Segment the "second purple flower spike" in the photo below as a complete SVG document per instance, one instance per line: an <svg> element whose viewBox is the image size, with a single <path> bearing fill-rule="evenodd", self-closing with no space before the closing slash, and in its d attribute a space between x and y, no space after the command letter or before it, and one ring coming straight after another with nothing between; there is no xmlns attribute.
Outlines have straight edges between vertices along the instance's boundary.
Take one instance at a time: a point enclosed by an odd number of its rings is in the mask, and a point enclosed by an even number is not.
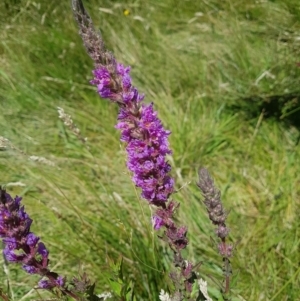
<svg viewBox="0 0 300 301"><path fill-rule="evenodd" d="M49 262L48 257L49 253L45 246L35 234L30 231L32 220L25 211L21 203L22 198L17 196L13 198L4 190L0 188L0 236L4 244L4 248L3 252L7 261L22 264L22 268L29 274L37 274L41 276L46 276L48 280L42 280L38 283L40 288L51 289L55 287L63 288L65 284L64 278L55 273L50 271L48 266Z"/></svg>

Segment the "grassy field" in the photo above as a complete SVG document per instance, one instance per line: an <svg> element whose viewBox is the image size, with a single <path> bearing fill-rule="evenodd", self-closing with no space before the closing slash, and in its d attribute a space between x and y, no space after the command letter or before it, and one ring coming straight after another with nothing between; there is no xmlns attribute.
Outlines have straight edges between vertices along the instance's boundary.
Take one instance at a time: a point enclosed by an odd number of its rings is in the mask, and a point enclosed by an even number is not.
<svg viewBox="0 0 300 301"><path fill-rule="evenodd" d="M133 84L146 94L146 100L154 103L164 126L172 131L170 142L173 152L170 162L178 191L173 198L182 204L178 213L178 222L188 226L190 242L185 254L192 262L204 261L198 273L207 281L213 300L222 300L211 277L222 279L222 262L209 237L215 234L208 218L196 185L198 168L203 165L210 171L221 191L224 204L230 212L228 219L232 242L239 241L232 263L235 281L232 290L233 300L293 301L300 300L300 232L300 151L299 147L300 111L300 2L296 0L263 1L233 0L182 1L168 0L125 1L89 0L85 4L97 27L101 29L107 48L111 50L119 61L132 66ZM69 1L54 0L50 1L5 0L0 2L0 135L8 139L14 147L0 148L1 184L7 185L8 192L24 196L26 210L34 220L33 231L40 236L50 251L51 267L58 273L71 277L83 271L96 281L96 292L108 291L108 257L115 260L122 254L127 278L133 281L138 300L157 300L161 289L167 290L170 283L168 276L172 256L164 243L157 238L150 225L151 210L132 183L125 164L126 156L116 128L117 107L101 99L89 83L93 66L82 45L72 14ZM45 299L49 294L31 289L39 279L28 275L17 266L9 265L9 274L0 269L0 279L9 280L12 300L37 300L40 294ZM58 118L57 106L65 108L88 141L86 146L67 130ZM56 165L50 166L28 159L32 155L46 158Z"/></svg>

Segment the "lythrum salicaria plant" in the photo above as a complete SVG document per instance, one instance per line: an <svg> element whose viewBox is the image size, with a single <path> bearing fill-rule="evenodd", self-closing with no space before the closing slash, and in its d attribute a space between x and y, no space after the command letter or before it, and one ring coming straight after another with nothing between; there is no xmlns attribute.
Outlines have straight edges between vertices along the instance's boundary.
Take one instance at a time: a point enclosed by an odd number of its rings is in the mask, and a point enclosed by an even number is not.
<svg viewBox="0 0 300 301"><path fill-rule="evenodd" d="M44 243L40 241L40 238L33 233L30 228L33 221L26 212L24 206L21 205L22 198L17 196L14 198L0 187L0 237L4 245L3 253L6 260L12 263L21 264L24 271L30 274L35 274L43 277L38 283L38 288L50 290L58 296L69 296L76 300L84 300L85 293L89 290L89 295L94 295L90 289L93 287L85 275L79 278L73 278L68 287L66 283L66 278L50 270L49 263L49 252Z"/></svg>
<svg viewBox="0 0 300 301"><path fill-rule="evenodd" d="M172 200L171 196L174 191L174 180L169 174L171 168L165 156L171 153L168 141L169 131L165 130L155 111L152 103L146 105L144 98L132 84L130 74L130 67L125 67L114 58L113 54L106 50L100 33L95 30L92 21L80 0L72 0L73 12L79 27L79 31L88 54L94 62L95 68L93 72L94 78L90 83L96 86L99 94L102 98L108 99L119 106L118 122L116 126L121 132L121 141L126 143L127 159L127 167L133 174L132 181L142 190L141 197L157 209L152 218L153 227L157 230L164 227L163 239L167 241L174 254L174 265L180 271L170 274L176 289L173 297L177 300L182 300L189 297L192 292L192 286L195 280L195 275L193 271L193 264L182 257L182 250L188 245L187 228L176 224L173 217L179 204Z"/></svg>
<svg viewBox="0 0 300 301"><path fill-rule="evenodd" d="M171 198L174 192L174 180L169 174L171 168L165 157L171 153L168 141L170 131L165 130L155 111L152 103L146 105L144 98L132 84L130 73L130 67L125 67L114 58L113 54L106 50L100 33L96 31L90 18L83 5L81 0L72 0L74 16L79 26L79 31L88 54L94 62L95 68L93 72L94 78L90 83L96 86L99 94L102 98L107 99L119 106L118 120L116 128L121 131L121 141L126 143L127 159L127 166L133 175L132 179L136 186L142 189L141 196L152 206L156 208L152 221L155 231L164 228L163 239L168 243L174 254L173 264L179 271L169 274L175 286L175 291L172 297L175 301L191 297L192 287L197 277L194 271L194 265L182 257L182 250L188 245L187 230L186 226L178 226L174 220L174 214L180 205ZM214 187L211 179L203 168L200 173L199 186L202 190L210 219L218 226L217 233L221 240L219 250L224 259L227 271L230 265L229 258L232 252L232 246L226 244L225 239L229 231L225 224L226 215L221 204L218 191ZM229 294L229 272L227 272L224 294Z"/></svg>
<svg viewBox="0 0 300 301"><path fill-rule="evenodd" d="M204 167L199 170L199 180L197 184L202 193L204 199L204 203L206 207L209 217L211 221L216 227L215 231L218 238L219 238L219 242L217 243L218 251L221 256L223 260L223 267L224 283L221 291L225 300L229 300L230 288L230 278L232 274L232 270L230 260L229 258L232 257L233 253L234 246L232 244L228 243L226 239L229 233L229 229L226 225L226 220L228 213L224 210L223 205L221 201L221 195L219 190L215 187L214 182L209 173Z"/></svg>
<svg viewBox="0 0 300 301"><path fill-rule="evenodd" d="M48 257L49 253L45 246L35 234L30 231L32 220L25 211L24 206L21 206L21 202L22 198L17 196L13 198L4 190L0 188L0 236L4 244L4 248L3 252L6 260L10 262L20 263L25 271L30 274L37 274L48 279L41 280L38 284L40 288L53 288L55 287L64 288L65 282L64 277L60 276L56 273L50 271L48 266L49 262Z"/></svg>

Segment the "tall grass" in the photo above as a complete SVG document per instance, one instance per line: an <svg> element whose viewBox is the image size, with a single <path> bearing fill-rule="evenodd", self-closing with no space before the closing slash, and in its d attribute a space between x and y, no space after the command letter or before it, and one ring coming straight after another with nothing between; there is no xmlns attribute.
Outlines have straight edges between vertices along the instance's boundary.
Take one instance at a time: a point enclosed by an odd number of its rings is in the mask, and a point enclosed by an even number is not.
<svg viewBox="0 0 300 301"><path fill-rule="evenodd" d="M203 262L199 272L209 283L211 296L217 300L221 297L208 275L220 278L222 265L210 239L213 232L195 184L197 168L204 165L210 170L221 190L225 206L232 209L228 220L233 241L240 240L232 263L236 280L233 290L234 300L299 300L299 180L299 128L268 117L263 105L271 96L288 97L280 109L279 119L290 121L285 116L299 116L299 67L300 8L298 1L161 1L102 1L90 0L85 4L103 35L107 46L122 63L131 65L135 86L146 93L148 102L153 101L166 128L172 131L170 138L173 155L170 159L179 192L174 196L181 204L178 219L188 225L190 244L186 252L190 259ZM74 22L68 1L19 1L0 2L0 131L0 135L6 137L21 151L4 149L0 152L1 184L7 184L11 193L25 195L24 202L34 221L33 229L48 245L53 269L70 277L84 270L96 281L99 294L107 289L108 257L116 260L122 254L126 273L133 281L138 300L158 300L159 290L168 288L168 269L171 259L165 244L158 240L150 225L151 212L146 203L141 201L126 169L124 146L119 144L119 134L114 128L117 112L114 106L100 99L88 82L91 77L92 63L85 53ZM42 293L31 289L39 279L27 275L17 267L9 264L9 275L1 270L0 279L9 279L13 300L34 300ZM88 139L88 148L64 128L57 115L56 106L63 107ZM55 163L55 168L28 160L29 155L43 156ZM129 9L130 15L124 15L123 9Z"/></svg>

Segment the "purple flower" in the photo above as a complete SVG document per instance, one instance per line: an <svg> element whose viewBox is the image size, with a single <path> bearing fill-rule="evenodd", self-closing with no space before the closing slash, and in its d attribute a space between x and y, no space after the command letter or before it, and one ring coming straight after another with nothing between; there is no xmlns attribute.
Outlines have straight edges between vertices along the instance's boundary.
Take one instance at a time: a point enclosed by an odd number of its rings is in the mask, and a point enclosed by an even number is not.
<svg viewBox="0 0 300 301"><path fill-rule="evenodd" d="M49 253L44 244L43 243L39 243L38 246L37 253L39 253L43 258L47 258Z"/></svg>
<svg viewBox="0 0 300 301"><path fill-rule="evenodd" d="M14 250L18 248L18 244L16 238L12 237L10 237L12 238L7 237L3 238L3 241L7 249L12 250Z"/></svg>
<svg viewBox="0 0 300 301"><path fill-rule="evenodd" d="M39 281L38 285L40 288L47 289L51 289L55 287L64 287L65 283L65 279L63 277L59 276L58 277L57 279L53 281L45 280L44 279Z"/></svg>
<svg viewBox="0 0 300 301"><path fill-rule="evenodd" d="M37 272L37 268L33 266L29 265L25 265L25 263L22 267L27 273L32 274L36 274Z"/></svg>
<svg viewBox="0 0 300 301"><path fill-rule="evenodd" d="M35 236L33 233L29 233L27 236L27 244L30 246L35 247L38 241L39 241L39 237Z"/></svg>
<svg viewBox="0 0 300 301"><path fill-rule="evenodd" d="M30 232L30 228L32 221L25 211L24 206L21 206L21 198L17 196L13 199L5 190L0 189L0 236L4 244L4 248L3 253L7 261L22 264L22 268L29 274L37 274L48 277L50 285L46 288L52 288L56 286L62 287L63 285L62 277L55 273L50 271L48 267L49 262L48 257L49 253L45 246L34 233Z"/></svg>
<svg viewBox="0 0 300 301"><path fill-rule="evenodd" d="M41 288L45 289L49 289L53 288L53 285L47 280L41 280L38 282L38 286Z"/></svg>
<svg viewBox="0 0 300 301"><path fill-rule="evenodd" d="M169 174L171 167L166 158L171 152L169 145L168 138L170 131L165 130L153 107L153 103L147 104L143 103L144 96L139 94L136 88L132 86L129 67L125 67L121 64L114 65L111 61L108 66L96 64L97 69L93 71L94 77L91 83L97 86L99 95L104 98L109 99L119 105L118 123L115 127L121 132L120 140L128 144L126 145L127 157L127 167L133 174L132 179L136 186L142 189L141 197L147 200L149 203L158 207L152 218L152 225L155 230L165 227L164 237L168 242L174 252L174 260L175 266L181 266L181 274L184 279L189 279L193 277L191 271L193 266L189 261L186 267L181 252L188 244L187 233L187 227L178 227L173 220L173 216L174 212L179 205L172 201L168 201L170 196L174 191L174 180ZM187 289L191 292L191 286Z"/></svg>
<svg viewBox="0 0 300 301"><path fill-rule="evenodd" d="M174 179L169 174L171 167L166 158L171 152L168 141L169 131L165 130L162 124L153 108L153 104L143 104L144 95L139 94L138 90L132 85L130 74L130 67L125 67L121 64L117 63L113 55L105 49L101 35L96 33L91 20L84 8L81 1L72 0L75 13L75 17L80 29L80 33L87 51L95 63L94 78L90 83L96 86L100 96L111 100L119 105L118 123L116 127L121 133L121 141L126 142L127 160L127 167L133 173L132 179L136 186L142 188L141 196L157 208L152 220L153 227L157 230L164 226L165 230L162 239L167 241L174 254L174 267L180 267L181 273L171 276L175 286L187 291L189 296L192 291L192 285L195 281L195 276L193 272L193 265L182 257L181 252L188 244L186 227L178 227L173 220L173 213L179 205L169 199L174 190ZM184 299L182 292L178 291L175 295L178 300Z"/></svg>
<svg viewBox="0 0 300 301"><path fill-rule="evenodd" d="M159 230L161 227L165 225L163 219L162 219L158 216L154 215L152 218L152 223L153 227L155 230Z"/></svg>
<svg viewBox="0 0 300 301"><path fill-rule="evenodd" d="M104 98L109 98L114 99L115 95L110 86L111 86L110 74L106 68L102 68L97 70L96 70L93 72L95 77L95 79L91 81L91 84L96 85L99 95Z"/></svg>
<svg viewBox="0 0 300 301"><path fill-rule="evenodd" d="M65 284L65 278L64 278L61 276L60 276L55 280L57 285L61 287L63 287Z"/></svg>
<svg viewBox="0 0 300 301"><path fill-rule="evenodd" d="M121 131L121 141L126 142L127 146L126 148L128 156L127 167L133 174L132 179L136 186L142 189L141 196L150 203L163 208L169 197L174 191L174 181L168 174L172 168L166 160L166 155L171 154L169 147L168 138L170 131L165 130L162 124L153 108L153 104L146 104L142 103L144 96L139 94L136 88L131 85L130 67L125 67L121 64L117 64L116 73L116 77L122 85L114 85L114 80L107 68L103 66L93 71L94 77L91 83L97 86L99 95L104 98L107 98L114 102L117 101L120 106L116 128Z"/></svg>
<svg viewBox="0 0 300 301"><path fill-rule="evenodd" d="M226 258L231 257L233 253L234 248L232 244L227 244L224 242L222 242L218 244L218 248L220 255Z"/></svg>
<svg viewBox="0 0 300 301"><path fill-rule="evenodd" d="M9 245L5 245L5 247L3 251L3 253L7 261L12 262L17 262L15 263L21 262L25 259L26 255L24 254L19 255L15 254L14 249L11 249Z"/></svg>

